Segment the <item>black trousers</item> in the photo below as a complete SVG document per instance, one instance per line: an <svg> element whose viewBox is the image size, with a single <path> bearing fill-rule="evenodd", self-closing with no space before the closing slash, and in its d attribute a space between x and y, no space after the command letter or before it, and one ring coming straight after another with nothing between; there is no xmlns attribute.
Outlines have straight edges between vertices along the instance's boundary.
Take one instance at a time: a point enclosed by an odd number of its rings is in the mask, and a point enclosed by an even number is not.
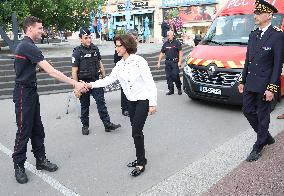
<svg viewBox="0 0 284 196"><path fill-rule="evenodd" d="M148 115L149 107L149 101L147 100L139 100L137 101L128 101L128 109L130 117L130 120L132 128L132 137L133 137L136 150L137 164L140 165L145 165L146 160L145 157L144 139L143 130L144 125Z"/></svg>
<svg viewBox="0 0 284 196"><path fill-rule="evenodd" d="M81 110L81 119L82 125L89 126L89 112L90 100L90 96L92 95L96 102L97 108L100 118L104 124L110 122L110 118L107 109L104 96L104 92L103 88L93 88L95 89L91 89L87 92L82 94L81 98L80 96Z"/></svg>
<svg viewBox="0 0 284 196"><path fill-rule="evenodd" d="M166 60L165 63L166 66L165 67L166 76L168 87L168 88L170 91L174 91L174 82L176 85L177 89L181 89L181 83L182 85L179 75L179 71L178 62L176 61L170 61Z"/></svg>
<svg viewBox="0 0 284 196"><path fill-rule="evenodd" d="M45 156L45 151L44 140L45 136L44 129L41 119L40 112L40 108L39 97L37 91L37 86L16 85L13 94L13 102L15 103L15 107L16 121L18 129L16 135L14 150L12 157L15 164L23 165L27 159L26 155L27 149L27 145L29 138L31 139L32 149L35 158L40 158Z"/></svg>
<svg viewBox="0 0 284 196"><path fill-rule="evenodd" d="M269 128L270 119L271 107L271 102L266 102L268 101L263 100L263 95L262 93L258 93L246 91L244 91L243 98L243 112L244 114L251 126L257 134L257 139L255 143L253 148L256 150L261 150L265 144L270 134L268 130Z"/></svg>
<svg viewBox="0 0 284 196"><path fill-rule="evenodd" d="M128 102L127 104L128 101L125 94L124 93L122 87L121 89L121 107L122 111L128 111Z"/></svg>

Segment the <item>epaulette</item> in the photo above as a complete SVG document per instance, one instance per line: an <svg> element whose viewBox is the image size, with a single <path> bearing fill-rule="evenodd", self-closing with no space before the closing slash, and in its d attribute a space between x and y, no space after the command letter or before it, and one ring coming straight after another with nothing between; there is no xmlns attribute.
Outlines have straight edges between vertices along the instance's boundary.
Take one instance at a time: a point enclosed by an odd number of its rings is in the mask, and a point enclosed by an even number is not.
<svg viewBox="0 0 284 196"><path fill-rule="evenodd" d="M273 26L273 29L277 30L275 31L283 32L283 30L276 26Z"/></svg>
<svg viewBox="0 0 284 196"><path fill-rule="evenodd" d="M258 30L260 28L257 28L253 30L250 32L254 32Z"/></svg>

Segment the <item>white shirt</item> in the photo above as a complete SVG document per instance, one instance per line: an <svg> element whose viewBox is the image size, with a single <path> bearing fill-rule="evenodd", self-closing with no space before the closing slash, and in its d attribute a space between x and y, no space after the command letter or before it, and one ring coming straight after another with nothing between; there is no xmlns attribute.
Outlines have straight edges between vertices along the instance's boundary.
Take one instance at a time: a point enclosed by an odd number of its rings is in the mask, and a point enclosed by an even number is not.
<svg viewBox="0 0 284 196"><path fill-rule="evenodd" d="M128 100L132 101L143 100L149 99L149 106L157 106L157 89L155 84L149 67L147 62L144 58L136 54L132 54L125 60L123 58L118 62L117 62L110 75L102 79L98 80L94 82L91 82L92 88L104 87L118 80L119 81L124 92Z"/></svg>
<svg viewBox="0 0 284 196"><path fill-rule="evenodd" d="M271 24L270 22L267 26L262 29L258 28L261 30L262 30L261 37L262 37L265 32L269 27Z"/></svg>

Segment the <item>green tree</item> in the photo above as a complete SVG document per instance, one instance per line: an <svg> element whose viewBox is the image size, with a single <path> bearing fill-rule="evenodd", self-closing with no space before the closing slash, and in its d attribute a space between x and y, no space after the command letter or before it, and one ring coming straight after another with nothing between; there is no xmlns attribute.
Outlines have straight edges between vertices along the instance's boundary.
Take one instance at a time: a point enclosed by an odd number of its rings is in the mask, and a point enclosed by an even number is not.
<svg viewBox="0 0 284 196"><path fill-rule="evenodd" d="M98 5L103 5L105 2L105 0L0 0L0 26L4 26L5 30L11 21L11 15L14 10L16 12L19 23L20 24L25 17L29 15L35 16L39 18L43 21L44 26L54 26L61 30L66 29L64 30L74 31L78 30L82 26L90 26L90 18L89 14L91 10L94 10L96 14Z"/></svg>
<svg viewBox="0 0 284 196"><path fill-rule="evenodd" d="M11 23L11 16L13 11L16 11L17 17L19 21L21 21L30 13L26 4L22 4L22 1L20 0L12 0L14 1L8 0L0 0L0 26L7 30L8 27Z"/></svg>

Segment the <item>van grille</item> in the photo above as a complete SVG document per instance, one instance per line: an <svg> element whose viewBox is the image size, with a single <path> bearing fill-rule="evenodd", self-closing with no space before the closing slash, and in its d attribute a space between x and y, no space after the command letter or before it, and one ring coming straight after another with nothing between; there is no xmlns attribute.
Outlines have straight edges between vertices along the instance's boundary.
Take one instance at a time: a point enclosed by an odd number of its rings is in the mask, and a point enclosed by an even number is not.
<svg viewBox="0 0 284 196"><path fill-rule="evenodd" d="M207 70L204 70L196 68L192 68L192 80L197 83L213 85L215 86L232 87L238 80L241 74L240 72L230 72L216 71L216 72L213 77L210 77Z"/></svg>

